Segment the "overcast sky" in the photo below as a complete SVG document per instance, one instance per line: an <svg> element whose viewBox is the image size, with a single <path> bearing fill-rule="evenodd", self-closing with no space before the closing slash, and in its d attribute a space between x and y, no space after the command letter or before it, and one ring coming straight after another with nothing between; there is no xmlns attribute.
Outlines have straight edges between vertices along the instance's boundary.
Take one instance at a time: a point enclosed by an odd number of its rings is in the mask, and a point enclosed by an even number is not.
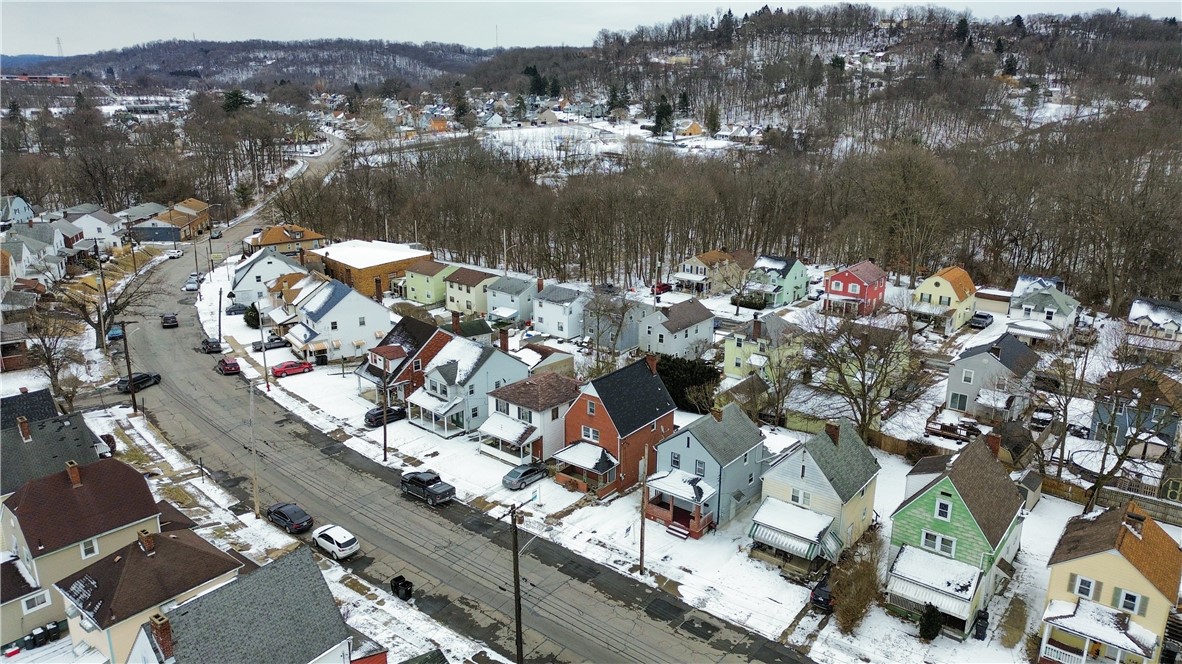
<svg viewBox="0 0 1182 664"><path fill-rule="evenodd" d="M5 54L57 54L57 38L61 39L64 55L75 55L168 39L232 41L251 39L292 40L338 37L412 42L437 41L487 48L497 46L590 45L600 29L621 30L663 22L687 14L714 14L729 7L738 15L759 9L765 2L705 2L696 0L621 2L611 0L515 2L242 2L37 2L4 0L0 2L1 52ZM1119 7L1123 11L1160 17L1181 15L1178 0L1163 2L1105 2L1042 0L1015 2L980 0L976 2L931 2L960 11L966 9L979 19L1035 13L1079 13ZM887 9L907 3L872 1L868 3ZM833 2L794 2L782 6L825 5ZM774 8L781 4L765 3Z"/></svg>

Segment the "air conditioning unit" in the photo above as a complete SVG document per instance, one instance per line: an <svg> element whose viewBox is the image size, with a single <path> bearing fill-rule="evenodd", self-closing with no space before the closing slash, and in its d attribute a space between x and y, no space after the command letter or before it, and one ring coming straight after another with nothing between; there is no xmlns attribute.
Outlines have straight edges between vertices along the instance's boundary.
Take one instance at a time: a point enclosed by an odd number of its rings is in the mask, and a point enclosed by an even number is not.
<svg viewBox="0 0 1182 664"><path fill-rule="evenodd" d="M65 609L65 613L68 618L76 618L79 614L79 610L72 603L68 603Z"/></svg>

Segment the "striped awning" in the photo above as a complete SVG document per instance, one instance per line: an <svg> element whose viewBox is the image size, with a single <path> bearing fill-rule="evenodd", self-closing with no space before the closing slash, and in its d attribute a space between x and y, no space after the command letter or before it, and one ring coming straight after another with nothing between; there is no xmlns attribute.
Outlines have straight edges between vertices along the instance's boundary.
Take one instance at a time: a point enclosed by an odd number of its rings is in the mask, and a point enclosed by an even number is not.
<svg viewBox="0 0 1182 664"><path fill-rule="evenodd" d="M755 541L804 559L811 559L815 557L813 549L816 544L777 530L764 525L756 523L752 527L751 538Z"/></svg>
<svg viewBox="0 0 1182 664"><path fill-rule="evenodd" d="M909 600L921 606L930 603L937 607L941 612L967 621L970 617L970 609L973 593L969 593L967 600L960 599L925 585L892 574L889 578L887 588L888 594Z"/></svg>
<svg viewBox="0 0 1182 664"><path fill-rule="evenodd" d="M318 352L327 351L328 346L326 342L316 342L307 346L307 350L314 352Z"/></svg>
<svg viewBox="0 0 1182 664"><path fill-rule="evenodd" d="M359 348L364 347L367 343L363 340L354 340L352 343L354 347Z"/></svg>

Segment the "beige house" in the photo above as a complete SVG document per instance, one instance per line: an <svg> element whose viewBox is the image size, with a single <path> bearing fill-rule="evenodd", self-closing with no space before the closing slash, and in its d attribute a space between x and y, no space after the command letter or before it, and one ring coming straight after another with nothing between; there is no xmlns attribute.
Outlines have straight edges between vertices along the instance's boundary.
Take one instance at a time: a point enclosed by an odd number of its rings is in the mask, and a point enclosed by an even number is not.
<svg viewBox="0 0 1182 664"><path fill-rule="evenodd" d="M950 335L966 324L973 315L975 310L977 289L968 273L963 268L956 266L948 266L924 280L914 291L912 309L917 317L930 319L946 335Z"/></svg>
<svg viewBox="0 0 1182 664"><path fill-rule="evenodd" d="M446 300L445 305L447 310L463 314L477 314L481 316L486 316L488 312L488 287L499 278L499 275L489 273L465 267L461 267L447 274L444 280L446 287Z"/></svg>
<svg viewBox="0 0 1182 664"><path fill-rule="evenodd" d="M678 271L671 275L670 279L678 289L688 292L707 295L734 288L754 265L756 260L754 254L744 250L728 251L724 248L708 251L687 259L678 267Z"/></svg>
<svg viewBox="0 0 1182 664"><path fill-rule="evenodd" d="M158 533L160 529L160 511L141 473L116 459L101 459L82 467L70 460L63 471L27 482L4 501L0 522L0 540L13 557L2 563L3 602L0 606L0 643L7 644L37 628L67 618L61 594L51 591L52 585L84 568L107 554L136 541L138 532Z"/></svg>
<svg viewBox="0 0 1182 664"><path fill-rule="evenodd" d="M1179 583L1182 578L1182 551L1172 537L1132 501L1124 507L1078 516L1069 521L1049 561L1050 577L1043 619L1040 661L1073 664L1095 661L1140 664L1158 661L1161 655L1167 620L1178 599Z"/></svg>

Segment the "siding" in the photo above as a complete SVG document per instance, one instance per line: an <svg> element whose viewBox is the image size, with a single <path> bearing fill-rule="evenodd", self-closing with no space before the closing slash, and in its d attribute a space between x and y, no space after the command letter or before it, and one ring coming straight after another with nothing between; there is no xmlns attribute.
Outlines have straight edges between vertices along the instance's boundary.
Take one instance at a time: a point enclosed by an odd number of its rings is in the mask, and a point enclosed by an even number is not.
<svg viewBox="0 0 1182 664"><path fill-rule="evenodd" d="M802 446L778 463L764 476L763 495L774 497L791 504L791 489L797 488L810 493L809 509L814 512L832 517L838 521L841 517L842 504L841 500L811 456ZM803 461L805 468L804 477L799 473Z"/></svg>
<svg viewBox="0 0 1182 664"><path fill-rule="evenodd" d="M993 549L989 546L975 520L964 504L950 481L945 478L917 498L892 518L891 547L896 548L906 544L922 548L922 531L926 530L956 539L954 559L981 568L982 556L993 553ZM951 521L944 521L934 517L937 498L944 498L952 503ZM947 492L951 497L941 496L941 492Z"/></svg>

